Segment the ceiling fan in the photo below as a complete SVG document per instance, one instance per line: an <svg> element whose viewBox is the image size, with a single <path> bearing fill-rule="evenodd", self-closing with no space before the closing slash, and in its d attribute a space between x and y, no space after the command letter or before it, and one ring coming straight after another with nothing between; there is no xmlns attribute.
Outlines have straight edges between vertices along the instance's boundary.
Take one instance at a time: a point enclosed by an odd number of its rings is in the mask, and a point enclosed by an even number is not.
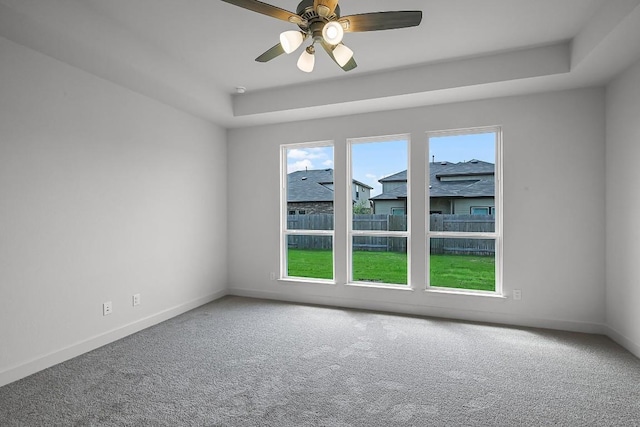
<svg viewBox="0 0 640 427"><path fill-rule="evenodd" d="M353 51L342 43L344 33L385 30L418 26L422 21L422 11L393 11L358 14L341 17L338 0L302 0L297 7L296 13L291 12L257 0L221 0L227 3L298 25L299 30L286 31L281 34L279 43L255 59L259 62L267 62L285 53L289 54L296 50L308 37L312 38L312 43L304 50L297 63L298 68L305 72L313 71L315 60L315 43L320 44L331 58L346 72L356 68L357 64L353 58Z"/></svg>

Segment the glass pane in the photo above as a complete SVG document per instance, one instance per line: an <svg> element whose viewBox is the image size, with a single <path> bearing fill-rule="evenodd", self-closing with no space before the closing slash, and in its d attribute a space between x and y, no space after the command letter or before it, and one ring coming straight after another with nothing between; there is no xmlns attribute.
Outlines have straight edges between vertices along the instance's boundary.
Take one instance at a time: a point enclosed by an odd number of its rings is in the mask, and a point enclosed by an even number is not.
<svg viewBox="0 0 640 427"><path fill-rule="evenodd" d="M407 284L407 238L401 237L354 236L353 241L352 263L353 279L354 282L366 282L386 284Z"/></svg>
<svg viewBox="0 0 640 427"><path fill-rule="evenodd" d="M430 286L471 290L495 291L495 239L432 238L430 242Z"/></svg>
<svg viewBox="0 0 640 427"><path fill-rule="evenodd" d="M485 215L485 216L490 214L490 207L471 207L471 215Z"/></svg>
<svg viewBox="0 0 640 427"><path fill-rule="evenodd" d="M334 209L333 146L321 146L317 147L286 149L287 165L287 229L320 230L332 230L334 226L333 221Z"/></svg>
<svg viewBox="0 0 640 427"><path fill-rule="evenodd" d="M407 231L407 208L408 194L407 189L408 141L404 139L378 141L377 142L355 143L351 144L352 156L352 176L353 230L380 230Z"/></svg>
<svg viewBox="0 0 640 427"><path fill-rule="evenodd" d="M478 134L456 135L429 138L429 210L431 214L466 216L473 215L490 215L495 208L495 170L496 132ZM432 218L430 227L431 231L446 231L447 224ZM483 230L474 230L469 224L465 225L469 230L458 230L456 226L450 223L451 231L485 231L484 226L479 226ZM456 217L450 217L450 221L455 221ZM482 208L481 212L473 211Z"/></svg>
<svg viewBox="0 0 640 427"><path fill-rule="evenodd" d="M471 215L431 214L429 219L430 221L430 231L447 232L495 232L495 215Z"/></svg>
<svg viewBox="0 0 640 427"><path fill-rule="evenodd" d="M332 248L333 240L331 236L289 235L287 238L287 276L318 279L333 280L333 252Z"/></svg>

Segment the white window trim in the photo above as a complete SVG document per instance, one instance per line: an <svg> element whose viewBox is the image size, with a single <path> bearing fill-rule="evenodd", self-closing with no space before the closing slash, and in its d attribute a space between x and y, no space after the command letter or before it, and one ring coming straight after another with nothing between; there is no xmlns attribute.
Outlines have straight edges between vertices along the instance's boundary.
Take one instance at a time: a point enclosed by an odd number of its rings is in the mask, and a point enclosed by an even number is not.
<svg viewBox="0 0 640 427"><path fill-rule="evenodd" d="M494 210L498 210L495 214L495 232L489 233L438 232L431 232L430 227L430 221L426 220L426 237L425 241L426 249L426 292L461 295L471 295L504 297L502 276L503 268L503 220L502 215L503 211L503 137L502 126L488 126L480 127L448 130L428 131L425 157L427 160L425 181L428 188L430 180L429 145L430 139L435 137L452 136L485 133L496 133L495 158L495 169L494 173L495 187ZM430 242L431 238L455 238L478 239L495 239L495 291L487 291L434 287L430 286ZM430 201L429 192L427 191L425 214L430 212Z"/></svg>
<svg viewBox="0 0 640 427"><path fill-rule="evenodd" d="M410 178L411 162L411 133L371 137L351 138L347 138L346 143L347 186L349 186L347 193L349 197L346 210L347 220L347 286L390 289L403 289L412 290L414 289L411 282L411 220L409 213L411 210L411 182ZM357 144L370 143L379 143L388 142L406 139L407 143L407 231L381 231L353 230L353 206L350 187L353 181L352 160L352 146ZM407 284L387 284L375 283L353 280L353 238L357 236L399 237L407 239Z"/></svg>
<svg viewBox="0 0 640 427"><path fill-rule="evenodd" d="M288 205L287 184L288 184L287 155L287 150L299 148L332 147L335 160L335 145L333 140L309 142L304 143L282 144L280 147L280 257L279 276L278 280L283 281L328 284L336 284L335 239L335 198L334 201L334 230L287 230ZM333 279L305 278L307 277L288 276L288 256L287 252L288 248L288 235L330 236L332 239L332 257Z"/></svg>

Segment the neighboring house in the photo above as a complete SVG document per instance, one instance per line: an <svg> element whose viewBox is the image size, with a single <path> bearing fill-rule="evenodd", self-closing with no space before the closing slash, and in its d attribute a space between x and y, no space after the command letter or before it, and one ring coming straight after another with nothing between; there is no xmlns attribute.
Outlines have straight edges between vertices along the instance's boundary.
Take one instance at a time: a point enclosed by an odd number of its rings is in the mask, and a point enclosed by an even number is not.
<svg viewBox="0 0 640 427"><path fill-rule="evenodd" d="M453 163L447 162L429 163L430 177L430 213L446 214L487 215L493 214L495 209L495 168L494 164L473 159L467 162ZM373 213L378 214L405 215L407 208L407 172L406 170L379 180L383 187L382 193L372 198Z"/></svg>
<svg viewBox="0 0 640 427"><path fill-rule="evenodd" d="M288 174L287 195L287 209L289 215L293 215L333 213L334 191L333 169L324 169L322 170L309 170L292 172ZM354 205L365 203L369 208L369 202L371 187L353 179L352 186L352 199Z"/></svg>

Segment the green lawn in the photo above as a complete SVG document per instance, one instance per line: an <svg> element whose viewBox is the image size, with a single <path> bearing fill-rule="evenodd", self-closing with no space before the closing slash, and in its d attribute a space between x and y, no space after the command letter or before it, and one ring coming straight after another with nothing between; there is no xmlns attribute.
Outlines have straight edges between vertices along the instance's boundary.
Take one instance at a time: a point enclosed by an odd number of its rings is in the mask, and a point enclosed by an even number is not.
<svg viewBox="0 0 640 427"><path fill-rule="evenodd" d="M431 286L462 289L483 290L493 291L495 286L495 257L490 257L459 255L431 255ZM381 283L407 284L407 255L403 253L355 251L353 255L353 270L354 280ZM289 249L288 256L289 276L322 279L333 279L332 251L324 250L311 250Z"/></svg>
<svg viewBox="0 0 640 427"><path fill-rule="evenodd" d="M430 259L431 263L431 267L430 282L431 286L461 289L495 291L495 257L491 256L447 255L431 255Z"/></svg>

